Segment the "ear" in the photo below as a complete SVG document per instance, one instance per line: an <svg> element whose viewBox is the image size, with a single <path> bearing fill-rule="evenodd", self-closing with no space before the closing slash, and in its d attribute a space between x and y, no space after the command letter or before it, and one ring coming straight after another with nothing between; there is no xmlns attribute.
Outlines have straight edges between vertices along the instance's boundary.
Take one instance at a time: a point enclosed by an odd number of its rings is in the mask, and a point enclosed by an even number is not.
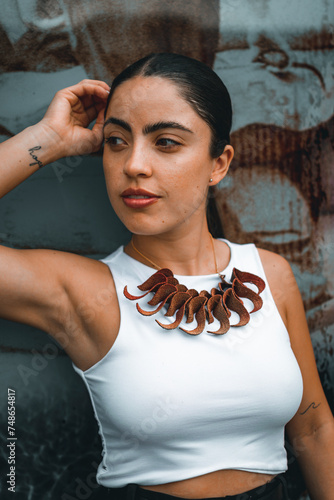
<svg viewBox="0 0 334 500"><path fill-rule="evenodd" d="M234 155L234 148L230 145L226 145L223 153L217 158L213 159L213 169L211 173L209 185L213 186L219 183L226 175L228 171L229 167Z"/></svg>

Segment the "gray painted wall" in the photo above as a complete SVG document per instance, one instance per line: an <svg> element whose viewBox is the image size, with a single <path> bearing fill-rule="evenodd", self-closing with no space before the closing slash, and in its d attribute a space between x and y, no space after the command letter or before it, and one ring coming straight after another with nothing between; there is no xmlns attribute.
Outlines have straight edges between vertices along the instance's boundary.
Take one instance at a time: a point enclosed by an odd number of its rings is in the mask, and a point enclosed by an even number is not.
<svg viewBox="0 0 334 500"><path fill-rule="evenodd" d="M226 237L237 242L254 241L260 246L278 251L291 261L304 298L321 378L329 401L333 404L334 361L333 246L333 63L334 26L333 5L328 1L295 0L175 1L167 4L156 1L75 1L1 0L0 91L0 131L2 141L40 119L55 92L86 77L104 79L108 82L129 63L152 51L175 51L199 58L212 66L223 79L231 92L235 113L232 141L237 151L229 176L216 193L216 202ZM33 328L1 320L0 325L1 420L0 431L2 457L0 490L1 498L5 498L7 486L3 477L7 472L6 425L7 387L16 389L17 431L17 498L55 500L92 498L97 489L93 477L100 458L101 446L87 392L66 355L48 335ZM0 201L0 239L2 244L19 248L55 248L98 258L110 253L130 237L115 216L107 198L100 156L65 159L44 168ZM288 476L292 498L299 498L304 488L292 455Z"/></svg>

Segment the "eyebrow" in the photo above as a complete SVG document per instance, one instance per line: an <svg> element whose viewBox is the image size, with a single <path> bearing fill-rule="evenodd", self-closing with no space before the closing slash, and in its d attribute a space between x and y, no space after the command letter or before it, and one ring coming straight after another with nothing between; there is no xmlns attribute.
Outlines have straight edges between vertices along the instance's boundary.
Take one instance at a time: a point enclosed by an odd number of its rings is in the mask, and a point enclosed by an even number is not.
<svg viewBox="0 0 334 500"><path fill-rule="evenodd" d="M112 117L109 117L104 123L103 128L105 128L108 124L112 123L111 124L117 125L126 130L129 132L132 132L131 126L126 122L120 119Z"/></svg>
<svg viewBox="0 0 334 500"><path fill-rule="evenodd" d="M143 135L147 135L162 129L172 128L173 129L177 129L191 133L194 132L183 125L177 122L171 121L161 121L151 124L147 124L143 129ZM104 122L104 127L111 123L119 126L127 131L131 133L132 131L131 126L126 122L120 119L114 117L110 117Z"/></svg>
<svg viewBox="0 0 334 500"><path fill-rule="evenodd" d="M160 121L158 122L153 124L149 124L144 127L143 132L144 135L147 135L156 131L163 129L171 128L172 129L177 129L191 133L193 133L191 130L181 124L177 122L171 121Z"/></svg>

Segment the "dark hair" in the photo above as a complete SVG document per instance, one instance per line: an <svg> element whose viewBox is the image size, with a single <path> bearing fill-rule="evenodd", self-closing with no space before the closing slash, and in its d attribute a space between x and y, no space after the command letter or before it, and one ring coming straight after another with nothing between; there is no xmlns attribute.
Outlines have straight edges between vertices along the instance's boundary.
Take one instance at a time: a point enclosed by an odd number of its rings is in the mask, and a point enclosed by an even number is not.
<svg viewBox="0 0 334 500"><path fill-rule="evenodd" d="M172 53L153 53L133 63L120 73L113 81L107 103L105 114L115 89L124 82L134 77L139 76L147 77L154 76L166 78L173 82L178 88L180 95L210 127L212 135L209 152L212 158L218 158L223 152L226 145L230 143L230 133L232 118L232 108L230 96L226 87L217 74L207 65L195 59L183 55ZM221 224L215 203L215 189L210 186L207 203L207 219L210 232L216 237L224 236Z"/></svg>
<svg viewBox="0 0 334 500"><path fill-rule="evenodd" d="M217 158L223 152L225 147L230 141L230 133L232 117L232 110L230 96L223 82L213 70L203 63L195 59L183 55L171 53L153 53L133 63L119 74L112 83L107 107L115 89L124 82L134 77L139 76L147 77L154 76L166 78L176 84L180 94L185 100L210 127L212 134L212 138L210 146L210 154L212 158Z"/></svg>

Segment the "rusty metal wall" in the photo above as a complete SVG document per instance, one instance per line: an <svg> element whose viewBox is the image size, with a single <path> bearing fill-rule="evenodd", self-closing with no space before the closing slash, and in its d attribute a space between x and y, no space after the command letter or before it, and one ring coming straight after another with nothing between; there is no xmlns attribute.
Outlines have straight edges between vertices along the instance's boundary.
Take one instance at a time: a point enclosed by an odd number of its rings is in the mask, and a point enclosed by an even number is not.
<svg viewBox="0 0 334 500"><path fill-rule="evenodd" d="M333 272L334 268L333 185L334 144L333 123L334 65L333 61L334 33L333 4L328 0L321 0L315 4L312 0L172 0L166 3L155 0L0 0L0 136L2 141L40 119L55 92L86 77L110 80L125 66L151 51L173 51L197 58L212 66L225 82L231 93L234 110L232 143L236 150L230 173L216 191L215 198L225 237L236 242L255 241L258 246L281 253L291 262L303 296L320 374L330 405L334 405L334 327ZM7 387L15 387L17 396L17 488L18 498L56 500L92 498L97 490L93 476L100 458L100 441L85 387L74 373L66 354L44 333L23 325L0 321L1 415L0 419L1 463L0 495L6 491L7 455L5 444ZM108 254L129 238L128 233L113 213L106 194L100 157L66 158L43 169L0 201L0 242L18 248L54 248L71 251L97 258ZM291 498L307 498L294 455L290 454L288 478Z"/></svg>
<svg viewBox="0 0 334 500"><path fill-rule="evenodd" d="M230 88L235 115L232 138L236 153L229 175L220 185L215 197L226 237L237 242L255 242L259 247L274 251L286 257L291 263L301 291L325 389L333 405L334 366L333 362L334 306L333 293L334 249L334 116L333 112L334 96L334 6L323 0L314 9L311 2L289 1L284 0L279 2L232 2L222 2L220 27L221 39L213 67ZM249 8L240 9L249 3Z"/></svg>

